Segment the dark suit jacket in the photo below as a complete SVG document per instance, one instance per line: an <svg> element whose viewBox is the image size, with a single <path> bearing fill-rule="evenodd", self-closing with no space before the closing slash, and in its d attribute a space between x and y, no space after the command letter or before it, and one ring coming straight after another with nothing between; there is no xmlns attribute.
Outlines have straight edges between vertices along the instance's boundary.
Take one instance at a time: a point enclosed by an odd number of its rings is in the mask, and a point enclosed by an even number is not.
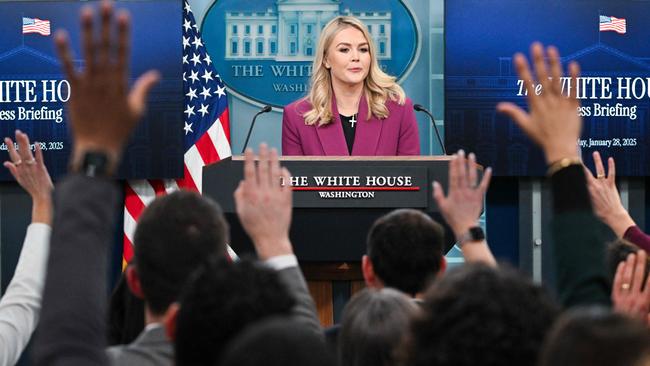
<svg viewBox="0 0 650 366"><path fill-rule="evenodd" d="M93 178L77 175L71 175L59 183L54 193L54 221L52 226L51 245L40 323L35 343L35 350L33 360L35 365L62 366L91 365L107 365L108 361L104 350L106 346L106 324L105 309L107 302L106 278L110 244L113 236L114 221L119 195L118 187L114 182L99 178Z"/></svg>
<svg viewBox="0 0 650 366"><path fill-rule="evenodd" d="M551 181L555 216L552 223L554 264L558 294L562 304L568 307L579 305L610 305L610 289L605 262L605 244L602 225L592 212L591 203L586 183L583 167L579 165L574 165L559 171L551 177Z"/></svg>
<svg viewBox="0 0 650 366"><path fill-rule="evenodd" d="M303 114L311 108L310 104L305 98L287 105L284 109L282 135L282 155L347 156L383 156L420 155L420 143L417 123L411 100L407 98L404 106L389 100L385 102L390 114L386 119L378 119L373 116L367 121L368 107L363 95L359 105L355 135L352 154L349 153L335 100L331 101L334 120L325 126L305 125Z"/></svg>

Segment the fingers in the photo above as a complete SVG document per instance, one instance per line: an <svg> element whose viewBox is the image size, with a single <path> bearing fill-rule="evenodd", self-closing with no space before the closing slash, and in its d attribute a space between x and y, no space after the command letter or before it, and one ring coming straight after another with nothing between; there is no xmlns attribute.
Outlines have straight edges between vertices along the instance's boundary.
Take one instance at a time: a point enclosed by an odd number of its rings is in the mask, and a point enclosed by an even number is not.
<svg viewBox="0 0 650 366"><path fill-rule="evenodd" d="M83 47L85 63L85 73L88 74L92 73L95 67L95 50L93 32L93 9L89 6L85 6L81 12L82 38Z"/></svg>
<svg viewBox="0 0 650 366"><path fill-rule="evenodd" d="M609 156L608 161L608 174L607 179L608 181L611 185L615 185L616 172L616 168L614 158Z"/></svg>
<svg viewBox="0 0 650 366"><path fill-rule="evenodd" d="M561 68L559 52L556 47L552 46L547 48L547 53L549 60L551 75L552 80L550 82L551 90L557 94L561 94L561 86L562 68Z"/></svg>
<svg viewBox="0 0 650 366"><path fill-rule="evenodd" d="M468 157L468 165L467 163L468 175L467 179L469 187L476 187L478 183L477 170L476 161L476 157L474 153L470 153Z"/></svg>
<svg viewBox="0 0 650 366"><path fill-rule="evenodd" d="M434 180L433 185L433 196L438 206L441 207L443 206L446 199L444 193L444 192L440 183Z"/></svg>
<svg viewBox="0 0 650 366"><path fill-rule="evenodd" d="M44 161L43 154L41 147L41 144L35 141L35 159L38 164L43 165L44 165Z"/></svg>
<svg viewBox="0 0 650 366"><path fill-rule="evenodd" d="M460 177L459 176L460 174L458 165L459 157L457 154L454 154L449 164L449 185L448 189L450 192L454 190L459 187L460 183L459 182Z"/></svg>
<svg viewBox="0 0 650 366"><path fill-rule="evenodd" d="M507 102L502 102L496 105L497 111L506 115L512 119L527 135L534 139L537 138L536 127L531 120L529 114L521 108L513 103Z"/></svg>
<svg viewBox="0 0 650 366"><path fill-rule="evenodd" d="M636 259L633 270L633 278L631 288L632 293L636 293L640 291L645 275L646 259L646 254L644 250L639 250L636 255Z"/></svg>
<svg viewBox="0 0 650 366"><path fill-rule="evenodd" d="M261 189L267 189L270 187L269 168L269 153L267 144L262 143L259 147L259 159L257 175L257 181Z"/></svg>
<svg viewBox="0 0 650 366"><path fill-rule="evenodd" d="M480 184L479 186L479 190L484 194L488 190L490 181L492 176L492 169L488 167L485 171Z"/></svg>
<svg viewBox="0 0 650 366"><path fill-rule="evenodd" d="M467 159L465 158L465 154L464 150L459 150L457 160L458 178L458 188L465 188L469 186L468 180L467 163Z"/></svg>
<svg viewBox="0 0 650 366"><path fill-rule="evenodd" d="M12 162L6 161L3 164L4 167L8 169L11 174L14 178L14 179L18 180L18 173L17 168Z"/></svg>
<svg viewBox="0 0 650 366"><path fill-rule="evenodd" d="M579 77L580 73L580 67L578 63L574 61L572 61L569 65L569 74L571 77L571 85L574 87L569 90L571 90L570 95L570 99L574 100L576 104L580 104L577 98L577 78Z"/></svg>
<svg viewBox="0 0 650 366"><path fill-rule="evenodd" d="M255 165L255 158L253 152L251 148L247 148L244 154L245 158L244 165L244 184L249 185L255 185L257 180L256 178Z"/></svg>
<svg viewBox="0 0 650 366"><path fill-rule="evenodd" d="M6 137L4 141L7 146L7 148L10 159L12 163L16 163L20 161L21 159L16 150L14 143L10 138Z"/></svg>
<svg viewBox="0 0 650 366"><path fill-rule="evenodd" d="M292 187L290 183L291 181L291 174L287 168L283 167L280 170L281 178L284 183L285 184L280 186L280 190L284 193L289 194L287 195L291 196Z"/></svg>
<svg viewBox="0 0 650 366"><path fill-rule="evenodd" d="M128 76L128 68L130 56L130 19L128 12L121 10L118 15L117 19L118 25L118 37L117 54L116 67L119 75L121 76L120 81L124 83L123 88L127 85L126 81Z"/></svg>
<svg viewBox="0 0 650 366"><path fill-rule="evenodd" d="M76 84L76 75L73 64L72 59L72 54L70 48L67 32L63 30L58 30L55 35L55 43L58 55L61 61L64 72L69 83L72 85Z"/></svg>
<svg viewBox="0 0 650 366"><path fill-rule="evenodd" d="M154 70L150 70L138 78L134 84L129 96L129 103L132 111L137 115L133 116L137 120L144 114L147 98L150 91L160 80L160 74Z"/></svg>
<svg viewBox="0 0 650 366"><path fill-rule="evenodd" d="M536 42L531 45L531 54L538 82L542 85L542 90L550 90L548 76L549 78L546 62L544 55L544 51L543 47L540 43Z"/></svg>
<svg viewBox="0 0 650 366"><path fill-rule="evenodd" d="M33 163L33 156L32 156L30 143L27 134L21 132L17 130L16 133L16 139L18 143L18 154L23 162L28 164Z"/></svg>
<svg viewBox="0 0 650 366"><path fill-rule="evenodd" d="M632 283L634 266L636 258L636 254L629 254L625 262L622 277L621 290L626 292L630 290Z"/></svg>
<svg viewBox="0 0 650 366"><path fill-rule="evenodd" d="M623 285L623 273L625 269L625 260L618 263L616 271L614 278L612 290L612 298L615 302L620 298Z"/></svg>
<svg viewBox="0 0 650 366"><path fill-rule="evenodd" d="M110 2L105 0L101 5L101 24L100 39L99 54L98 63L100 67L106 67L110 62L110 41L112 10L112 6Z"/></svg>
<svg viewBox="0 0 650 366"><path fill-rule="evenodd" d="M600 179L606 177L603 164L602 165L602 160L600 154L596 151L592 154L596 171L596 177Z"/></svg>
<svg viewBox="0 0 650 366"><path fill-rule="evenodd" d="M585 166L583 166L583 168L587 182L588 188L591 189L591 186L592 188L596 181L591 171Z"/></svg>
<svg viewBox="0 0 650 366"><path fill-rule="evenodd" d="M533 83L533 79L528 62L523 54L518 53L514 56L514 60L515 68L519 77L521 78L523 82L527 92L526 92L528 103L532 108L537 105L538 97L535 92Z"/></svg>
<svg viewBox="0 0 650 366"><path fill-rule="evenodd" d="M281 180L281 174L282 174L280 165L279 160L277 149L272 148L269 155L270 169L270 183L272 187L279 187Z"/></svg>

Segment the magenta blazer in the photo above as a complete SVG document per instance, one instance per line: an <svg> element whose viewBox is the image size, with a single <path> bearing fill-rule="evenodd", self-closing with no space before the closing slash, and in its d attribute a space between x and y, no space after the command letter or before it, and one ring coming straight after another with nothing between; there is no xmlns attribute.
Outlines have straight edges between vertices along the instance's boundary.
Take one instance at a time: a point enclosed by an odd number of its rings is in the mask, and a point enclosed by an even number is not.
<svg viewBox="0 0 650 366"><path fill-rule="evenodd" d="M367 121L368 107L363 96L359 108L352 154L349 154L335 99L332 103L334 121L324 126L306 125L304 121L303 114L310 109L310 103L305 99L301 99L290 104L284 108L282 133L282 155L335 156L381 156L420 155L420 143L417 123L411 100L407 98L404 105L400 105L396 102L389 100L386 103L390 115L384 119L378 119L373 116Z"/></svg>

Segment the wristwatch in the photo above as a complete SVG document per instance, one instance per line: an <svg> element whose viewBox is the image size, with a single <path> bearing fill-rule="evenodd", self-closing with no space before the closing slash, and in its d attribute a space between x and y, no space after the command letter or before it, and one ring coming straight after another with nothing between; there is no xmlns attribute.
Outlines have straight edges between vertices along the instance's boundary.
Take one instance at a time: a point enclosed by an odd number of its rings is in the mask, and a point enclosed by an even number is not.
<svg viewBox="0 0 650 366"><path fill-rule="evenodd" d="M458 243L461 247L464 243L469 242L476 242L483 241L485 238L485 234L482 228L478 226L476 226L469 228L463 235L462 234L458 240Z"/></svg>
<svg viewBox="0 0 650 366"><path fill-rule="evenodd" d="M107 154L100 152L94 151L90 151L85 153L82 160L82 164L80 172L85 175L91 177L105 177L109 175L108 170L109 160Z"/></svg>

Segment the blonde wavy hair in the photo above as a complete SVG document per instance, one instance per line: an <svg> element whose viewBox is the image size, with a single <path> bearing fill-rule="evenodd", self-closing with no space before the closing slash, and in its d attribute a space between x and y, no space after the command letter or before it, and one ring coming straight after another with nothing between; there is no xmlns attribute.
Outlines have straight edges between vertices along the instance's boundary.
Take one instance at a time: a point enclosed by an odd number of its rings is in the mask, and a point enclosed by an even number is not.
<svg viewBox="0 0 650 366"><path fill-rule="evenodd" d="M321 33L312 69L311 86L309 93L305 98L310 102L312 109L303 114L306 125L313 125L317 123L321 126L332 122L333 114L331 106L333 95L330 70L325 67L325 60L329 48L335 37L341 30L352 27L362 32L368 42L370 57L370 69L364 83L364 92L369 111L367 121L373 114L376 118L383 119L389 116L389 111L385 104L388 99L396 102L402 106L405 102L405 92L396 82L396 78L383 72L379 66L376 55L376 48L367 28L359 19L349 16L338 16L326 24Z"/></svg>

